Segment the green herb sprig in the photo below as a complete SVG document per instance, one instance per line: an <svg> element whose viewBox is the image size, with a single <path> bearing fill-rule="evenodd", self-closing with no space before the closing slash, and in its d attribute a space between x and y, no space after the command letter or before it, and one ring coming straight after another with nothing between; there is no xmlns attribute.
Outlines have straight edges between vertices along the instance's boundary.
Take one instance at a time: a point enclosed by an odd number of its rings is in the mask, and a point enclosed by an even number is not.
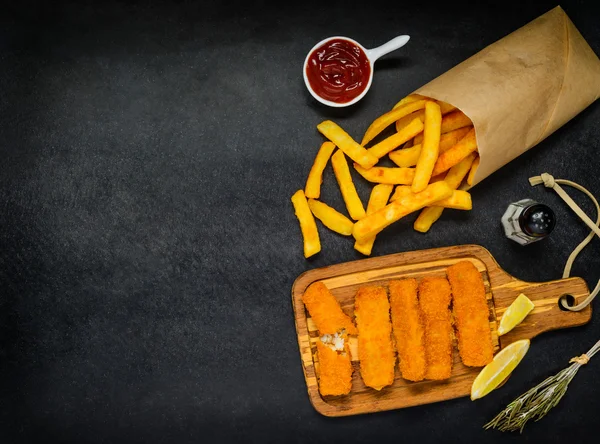
<svg viewBox="0 0 600 444"><path fill-rule="evenodd" d="M577 373L581 366L587 364L590 359L600 350L600 340L588 352L583 355L570 359L572 364L555 375L548 378L513 401L491 421L484 426L485 429L493 428L502 431L514 431L519 430L521 434L528 421L533 420L538 421L544 417L552 408L556 406L565 394L568 388L569 384Z"/></svg>

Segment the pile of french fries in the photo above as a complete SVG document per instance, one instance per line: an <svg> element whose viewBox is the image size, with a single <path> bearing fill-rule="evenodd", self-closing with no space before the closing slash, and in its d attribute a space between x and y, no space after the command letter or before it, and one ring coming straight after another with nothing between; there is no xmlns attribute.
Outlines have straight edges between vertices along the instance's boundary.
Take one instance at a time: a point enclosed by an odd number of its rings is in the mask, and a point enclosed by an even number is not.
<svg viewBox="0 0 600 444"><path fill-rule="evenodd" d="M291 198L304 240L304 254L307 258L319 252L321 248L315 217L334 232L355 238L354 249L365 255L370 255L377 233L412 212L422 210L414 224L414 229L425 234L440 217L445 208L472 210L471 195L466 191L471 186L479 161L475 131L471 120L459 110L449 104L413 94L399 101L393 109L376 119L368 128L360 144L332 121L324 121L316 127L328 140L320 148L310 171L304 190L298 190ZM319 200L323 171L330 160L350 218ZM354 169L369 182L375 183L365 210L352 180L346 156L352 160ZM397 132L373 145L374 139L385 129L394 124ZM397 167L375 166L386 154Z"/></svg>

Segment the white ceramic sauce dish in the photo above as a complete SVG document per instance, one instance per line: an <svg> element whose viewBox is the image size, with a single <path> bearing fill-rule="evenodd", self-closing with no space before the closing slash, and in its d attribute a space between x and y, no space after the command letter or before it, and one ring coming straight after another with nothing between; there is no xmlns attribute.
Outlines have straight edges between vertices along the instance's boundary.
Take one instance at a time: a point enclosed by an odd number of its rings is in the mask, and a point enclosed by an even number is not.
<svg viewBox="0 0 600 444"><path fill-rule="evenodd" d="M315 45L307 54L303 67L303 75L306 86L311 95L319 102L331 107L346 107L354 104L358 102L366 95L370 88L372 83L374 70L374 65L377 60L383 56L404 46L411 38L407 35L401 35L376 48L371 49L367 49L359 43L351 38L340 36L335 36L324 39ZM369 62L370 66L370 72L368 81L364 90L350 101L341 103L325 99L316 93L310 83L307 73L308 66L311 56L316 50L333 40L345 40L355 45L362 50Z"/></svg>

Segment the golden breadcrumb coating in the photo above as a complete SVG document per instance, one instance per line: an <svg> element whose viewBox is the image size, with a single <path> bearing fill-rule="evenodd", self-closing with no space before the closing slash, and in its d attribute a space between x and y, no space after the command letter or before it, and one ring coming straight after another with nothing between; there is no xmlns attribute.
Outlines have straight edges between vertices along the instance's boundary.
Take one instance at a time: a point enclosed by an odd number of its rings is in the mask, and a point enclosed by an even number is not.
<svg viewBox="0 0 600 444"><path fill-rule="evenodd" d="M424 319L425 329L425 346L427 367L425 377L431 380L440 380L447 379L451 376L452 364L452 325L449 307L451 300L451 294L449 282L444 278L431 277L422 279L419 285L419 300Z"/></svg>
<svg viewBox="0 0 600 444"><path fill-rule="evenodd" d="M334 334L344 329L347 334L357 335L357 330L350 317L343 312L339 303L325 285L321 282L315 282L308 287L303 295L302 299L308 311L318 330L320 335L329 334Z"/></svg>
<svg viewBox="0 0 600 444"><path fill-rule="evenodd" d="M358 350L361 376L366 386L379 390L388 385L392 384L394 379L395 353L391 338L392 328L390 320L390 307L385 287L367 286L359 288L355 300L355 313L358 330Z"/></svg>
<svg viewBox="0 0 600 444"><path fill-rule="evenodd" d="M399 359L399 367L403 378L412 381L420 381L424 379L426 370L425 347L425 337L423 319L417 296L417 279L404 279L389 281L389 287L392 323L394 336Z"/></svg>
<svg viewBox="0 0 600 444"><path fill-rule="evenodd" d="M317 350L319 362L319 391L322 396L332 395L335 396L348 394L351 390L353 369L351 362L351 356L348 344L346 344L344 353L339 353L323 343L319 340L317 343Z"/></svg>
<svg viewBox="0 0 600 444"><path fill-rule="evenodd" d="M468 261L463 261L447 268L447 275L451 285L453 298L453 308L457 331L458 347L463 364L467 366L480 367L487 365L493 358L493 348L489 318L489 310L486 298L484 284L481 275L474 265Z"/></svg>

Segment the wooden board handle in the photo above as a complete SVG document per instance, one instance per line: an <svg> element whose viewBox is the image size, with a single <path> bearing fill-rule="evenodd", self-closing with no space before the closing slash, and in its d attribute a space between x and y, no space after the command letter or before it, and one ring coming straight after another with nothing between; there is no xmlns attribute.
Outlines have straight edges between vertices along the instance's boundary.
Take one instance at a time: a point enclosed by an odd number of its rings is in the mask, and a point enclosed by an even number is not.
<svg viewBox="0 0 600 444"><path fill-rule="evenodd" d="M578 312L563 310L559 305L560 298L565 295L572 295L578 303L590 294L586 283L583 279L576 277L547 282L537 283L524 282L511 277L510 281L498 286L494 285L494 297L497 319L499 320L509 306L519 294L523 293L535 304L535 308L522 323L510 332L500 337L501 348L517 340L525 338L532 338L546 331L583 325L590 321L591 315L591 307L589 306Z"/></svg>

